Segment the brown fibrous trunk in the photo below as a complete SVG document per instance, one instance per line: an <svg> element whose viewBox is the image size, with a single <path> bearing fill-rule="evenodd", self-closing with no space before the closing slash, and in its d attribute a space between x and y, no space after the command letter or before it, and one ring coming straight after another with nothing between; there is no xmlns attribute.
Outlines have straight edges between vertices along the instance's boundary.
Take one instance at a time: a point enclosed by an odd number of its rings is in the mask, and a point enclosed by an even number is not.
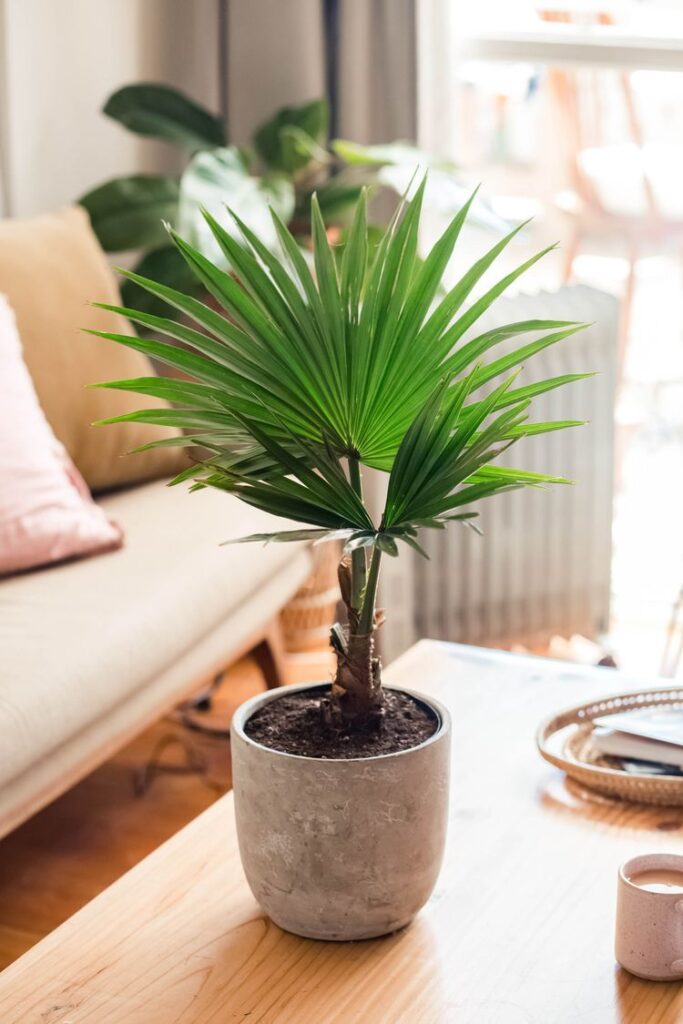
<svg viewBox="0 0 683 1024"><path fill-rule="evenodd" d="M359 632L359 615L351 603L350 584L350 567L347 559L343 559L339 568L339 578L342 596L347 609L348 625L344 630L336 626L331 633L331 643L337 657L337 666L330 697L324 712L328 725L336 730L351 731L371 731L381 727L384 710L384 696L381 684L381 662L375 651L375 637L377 629L383 620L381 613L375 615L370 632L364 633Z"/></svg>

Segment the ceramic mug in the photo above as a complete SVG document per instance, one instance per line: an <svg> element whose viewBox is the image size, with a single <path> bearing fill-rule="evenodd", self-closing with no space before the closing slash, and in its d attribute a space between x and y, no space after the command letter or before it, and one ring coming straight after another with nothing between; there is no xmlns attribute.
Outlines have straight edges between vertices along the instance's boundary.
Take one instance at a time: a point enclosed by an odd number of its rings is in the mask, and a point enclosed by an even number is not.
<svg viewBox="0 0 683 1024"><path fill-rule="evenodd" d="M624 863L619 870L616 924L615 953L617 961L632 974L648 980L672 980L683 979L683 893L679 891L664 892L647 890L631 880L646 871L670 871L683 872L683 856L672 854L650 854L633 858Z"/></svg>

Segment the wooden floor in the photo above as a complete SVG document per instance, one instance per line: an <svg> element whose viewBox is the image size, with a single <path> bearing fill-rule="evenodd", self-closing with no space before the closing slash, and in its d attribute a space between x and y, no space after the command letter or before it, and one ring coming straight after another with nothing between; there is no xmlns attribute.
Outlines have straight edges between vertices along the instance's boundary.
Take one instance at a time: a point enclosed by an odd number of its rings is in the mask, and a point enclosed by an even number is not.
<svg viewBox="0 0 683 1024"><path fill-rule="evenodd" d="M228 741L185 729L174 721L162 720L75 787L0 843L0 969L5 967L216 800L231 784ZM227 726L233 709L248 697L266 688L256 663L248 657L228 671L215 702L212 722ZM331 661L326 652L318 651L308 655L293 655L286 666L290 682L329 678ZM156 770L157 764L173 770Z"/></svg>

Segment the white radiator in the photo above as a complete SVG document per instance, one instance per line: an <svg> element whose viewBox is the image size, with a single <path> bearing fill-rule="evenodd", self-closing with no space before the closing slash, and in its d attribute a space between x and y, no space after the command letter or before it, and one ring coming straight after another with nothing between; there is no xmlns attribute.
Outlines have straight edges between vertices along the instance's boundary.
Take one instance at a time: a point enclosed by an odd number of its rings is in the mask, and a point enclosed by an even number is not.
<svg viewBox="0 0 683 1024"><path fill-rule="evenodd" d="M535 398L530 419L585 419L588 425L521 440L501 460L502 464L569 477L575 485L513 491L482 501L478 507L483 538L455 522L447 531L422 530L420 540L432 558L428 562L401 545L400 559L383 559L381 601L387 615L381 641L384 660L389 661L421 636L483 645L542 644L556 633L568 636L576 631L590 638L607 628L609 612L613 475L614 396L619 307L616 298L587 286L571 286L552 293L501 299L475 326L472 336L503 323L535 318L595 322L593 326L533 356L520 378L519 384L566 373L596 371L599 375ZM513 340L496 347L496 356L515 346Z"/></svg>

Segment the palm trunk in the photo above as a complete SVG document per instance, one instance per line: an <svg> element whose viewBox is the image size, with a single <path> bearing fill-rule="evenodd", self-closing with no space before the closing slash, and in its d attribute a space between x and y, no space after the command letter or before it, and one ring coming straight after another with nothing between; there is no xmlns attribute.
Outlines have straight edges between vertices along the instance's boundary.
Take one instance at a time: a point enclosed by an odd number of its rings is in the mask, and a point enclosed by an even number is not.
<svg viewBox="0 0 683 1024"><path fill-rule="evenodd" d="M341 595L346 607L348 624L345 629L336 624L331 630L331 643L337 657L337 666L330 699L324 710L325 719L330 727L338 731L370 731L380 727L383 715L384 696L381 686L381 663L375 652L375 635L382 618L376 614L375 606L381 553L375 546L368 571L365 547L360 547L341 559L338 571ZM362 484L358 457L348 457L349 481L362 501Z"/></svg>
<svg viewBox="0 0 683 1024"><path fill-rule="evenodd" d="M382 618L374 611L379 571L380 551L375 547L366 583L365 578L365 555L363 551L363 579L365 584L360 602L356 600L357 587L354 583L354 563L348 558L342 559L339 568L339 578L342 597L347 607L348 625L344 630L337 626L332 629L331 642L337 656L337 667L331 693L331 701L327 711L328 724L341 731L369 731L381 727L384 698L381 683L381 662L375 651L375 635Z"/></svg>
<svg viewBox="0 0 683 1024"><path fill-rule="evenodd" d="M370 634L347 633L344 651L337 650L337 669L332 688L333 718L338 726L346 730L371 730L380 727L383 711L383 692L381 686L381 667L379 658L375 654L374 628Z"/></svg>

